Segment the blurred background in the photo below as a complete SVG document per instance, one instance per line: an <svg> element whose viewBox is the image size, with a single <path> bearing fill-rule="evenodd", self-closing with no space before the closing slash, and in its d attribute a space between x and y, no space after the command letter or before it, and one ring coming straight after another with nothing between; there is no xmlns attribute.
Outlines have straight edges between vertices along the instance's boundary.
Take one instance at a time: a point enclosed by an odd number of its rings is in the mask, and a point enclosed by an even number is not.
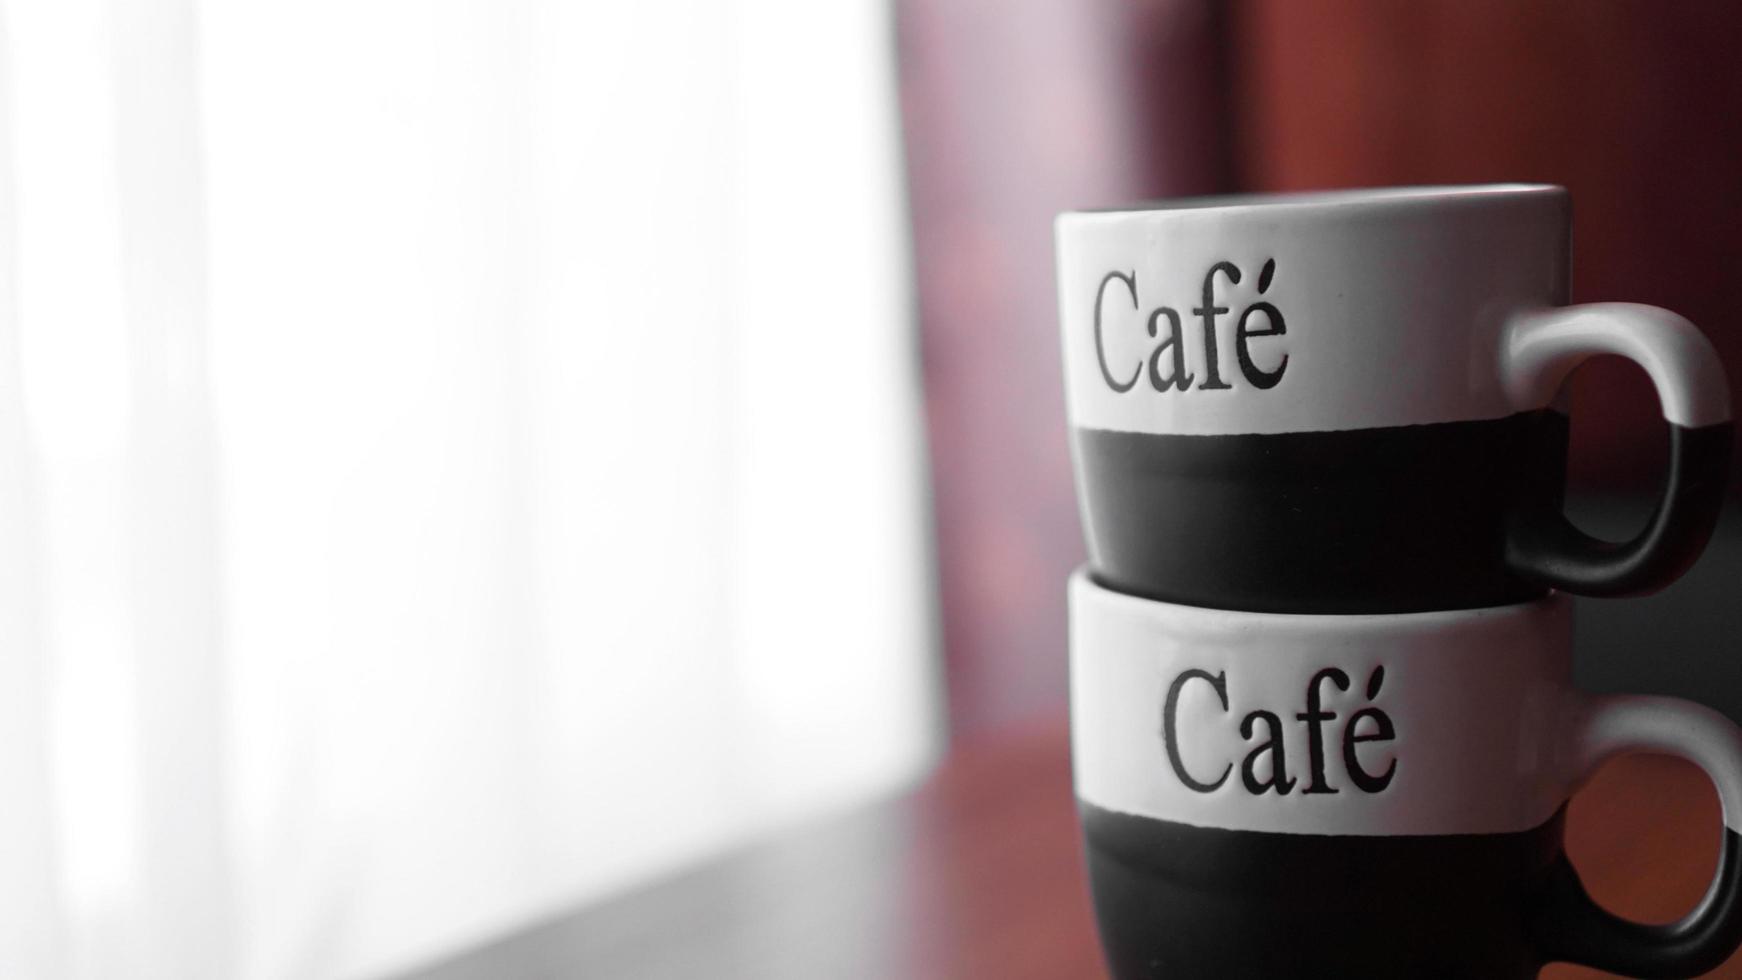
<svg viewBox="0 0 1742 980"><path fill-rule="evenodd" d="M382 977L921 781L944 752L1063 712L1064 577L1084 556L1069 475L1052 278L1050 218L1060 210L1198 193L1497 180L1565 183L1575 200L1573 299L1659 303L1696 321L1742 378L1735 234L1742 225L1742 6L1714 3L1319 0L676 0L655 4L514 0L0 0L0 800L0 976L30 978ZM1647 603L1585 605L1580 666L1592 686L1691 694L1742 715L1742 678L1724 640L1742 634L1727 594L1742 561L1719 556ZM1621 531L1641 515L1663 461L1662 423L1642 373L1598 362L1575 377L1573 485L1586 520Z"/></svg>

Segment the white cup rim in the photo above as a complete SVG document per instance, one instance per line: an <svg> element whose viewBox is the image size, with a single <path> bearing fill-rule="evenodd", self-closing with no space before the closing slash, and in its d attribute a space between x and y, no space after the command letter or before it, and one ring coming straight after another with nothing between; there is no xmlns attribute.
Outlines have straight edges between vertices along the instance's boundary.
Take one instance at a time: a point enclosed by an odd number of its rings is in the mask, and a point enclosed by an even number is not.
<svg viewBox="0 0 1742 980"><path fill-rule="evenodd" d="M1364 210L1500 204L1522 201L1565 201L1569 194L1564 186L1542 183L1484 183L1360 188L1201 196L1164 199L1108 207L1067 210L1058 216L1060 221L1096 220L1206 212L1231 215L1257 211L1292 210Z"/></svg>
<svg viewBox="0 0 1742 980"><path fill-rule="evenodd" d="M1097 581L1087 565L1076 568L1070 576L1070 588L1080 593L1083 601L1131 618L1166 624L1169 630L1185 633L1223 629L1254 630L1268 635L1313 637L1427 634L1533 617L1571 615L1572 601L1565 593L1551 590L1540 596L1502 605L1371 613L1315 613L1266 611L1190 605L1135 595L1114 589Z"/></svg>

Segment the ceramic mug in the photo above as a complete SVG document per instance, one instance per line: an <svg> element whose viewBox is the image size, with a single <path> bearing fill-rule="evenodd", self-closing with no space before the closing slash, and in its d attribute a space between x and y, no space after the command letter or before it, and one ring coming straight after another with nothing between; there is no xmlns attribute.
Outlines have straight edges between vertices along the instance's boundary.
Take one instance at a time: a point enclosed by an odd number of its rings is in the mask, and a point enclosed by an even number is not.
<svg viewBox="0 0 1742 980"><path fill-rule="evenodd" d="M1115 978L1534 977L1543 963L1566 960L1632 976L1686 976L1712 969L1742 942L1738 822L1742 820L1742 731L1712 709L1666 697L1585 695L1570 687L1571 603L1564 595L1487 609L1345 616L1236 612L1170 604L1107 590L1080 573L1071 582L1071 701L1074 774L1097 920ZM1699 907L1671 926L1646 926L1617 919L1588 898L1561 847L1566 799L1604 758L1636 749L1680 756L1701 765L1719 789L1725 825L1717 877Z"/></svg>
<svg viewBox="0 0 1742 980"><path fill-rule="evenodd" d="M1140 210L1070 213L1056 220L1057 266L1066 385L1079 496L1094 575L1134 595L1214 607L1297 612L1397 612L1501 605L1541 596L1550 588L1590 595L1619 595L1660 589L1692 564L1709 536L1725 489L1731 438L1729 390L1712 346L1690 323L1659 308L1615 303L1567 307L1568 194L1553 186L1500 185L1340 192L1187 200ZM1670 439L1669 471L1653 517L1631 542L1609 543L1584 535L1561 514L1568 420L1557 400L1562 381L1579 363L1596 354L1617 354L1640 364L1656 387Z"/></svg>

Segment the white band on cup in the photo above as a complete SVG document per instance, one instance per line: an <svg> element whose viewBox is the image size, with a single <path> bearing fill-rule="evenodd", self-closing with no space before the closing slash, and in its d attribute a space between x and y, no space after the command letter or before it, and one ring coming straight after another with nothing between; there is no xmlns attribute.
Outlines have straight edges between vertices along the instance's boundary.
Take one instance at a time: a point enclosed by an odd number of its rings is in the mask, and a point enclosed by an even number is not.
<svg viewBox="0 0 1742 980"><path fill-rule="evenodd" d="M1080 573L1071 582L1071 698L1076 789L1081 800L1105 809L1199 826L1278 833L1371 836L1518 832L1541 825L1565 802L1577 760L1568 733L1580 700L1568 687L1571 617L1565 598L1491 609L1379 616L1304 616L1210 610L1139 599L1099 588Z"/></svg>
<svg viewBox="0 0 1742 980"><path fill-rule="evenodd" d="M1524 186L1285 196L1230 205L1061 215L1055 225L1061 325L1069 414L1078 428L1185 435L1312 432L1494 419L1519 411L1500 376L1502 337L1510 312L1565 303L1567 199L1558 187ZM1528 407L1546 406L1552 391Z"/></svg>

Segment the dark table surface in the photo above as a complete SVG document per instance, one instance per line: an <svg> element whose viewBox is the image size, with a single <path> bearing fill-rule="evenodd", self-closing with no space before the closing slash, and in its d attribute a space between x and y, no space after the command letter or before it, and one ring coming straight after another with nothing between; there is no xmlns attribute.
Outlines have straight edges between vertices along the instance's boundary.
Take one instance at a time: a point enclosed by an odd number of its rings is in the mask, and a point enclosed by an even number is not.
<svg viewBox="0 0 1742 980"><path fill-rule="evenodd" d="M1069 780L1066 725L1060 718L957 747L934 776L912 792L822 820L676 877L526 929L414 975L415 980L497 980L735 978L774 980L822 978L1063 978L1103 976L1080 860ZM1715 795L1701 773L1685 762L1635 755L1610 762L1571 804L1568 848L1593 895L1619 913L1654 922L1671 920L1697 902L1715 867L1720 818ZM1552 965L1545 978L1602 977L1593 971ZM1736 958L1712 976L1742 977L1742 958Z"/></svg>
<svg viewBox="0 0 1742 980"><path fill-rule="evenodd" d="M936 773L914 791L821 819L683 874L527 928L405 978L409 980L593 980L942 978L953 980L1096 977L1102 974L1080 857L1069 775L1067 727L1062 715L955 746ZM1567 846L1591 893L1615 912L1646 921L1668 922L1698 902L1715 866L1720 823L1716 797L1701 773L1686 763L1636 755L1610 762L1571 804ZM1579 601L1577 640L1577 678L1587 689L1691 696L1742 718L1742 659L1733 654L1742 632L1742 604L1731 598L1742 579L1742 511L1731 509L1700 564L1674 586L1648 599ZM1573 511L1589 530L1622 538L1644 518L1646 501L1594 501ZM1594 971L1551 965L1545 978L1595 977ZM1742 978L1742 958L1735 958L1712 976Z"/></svg>

